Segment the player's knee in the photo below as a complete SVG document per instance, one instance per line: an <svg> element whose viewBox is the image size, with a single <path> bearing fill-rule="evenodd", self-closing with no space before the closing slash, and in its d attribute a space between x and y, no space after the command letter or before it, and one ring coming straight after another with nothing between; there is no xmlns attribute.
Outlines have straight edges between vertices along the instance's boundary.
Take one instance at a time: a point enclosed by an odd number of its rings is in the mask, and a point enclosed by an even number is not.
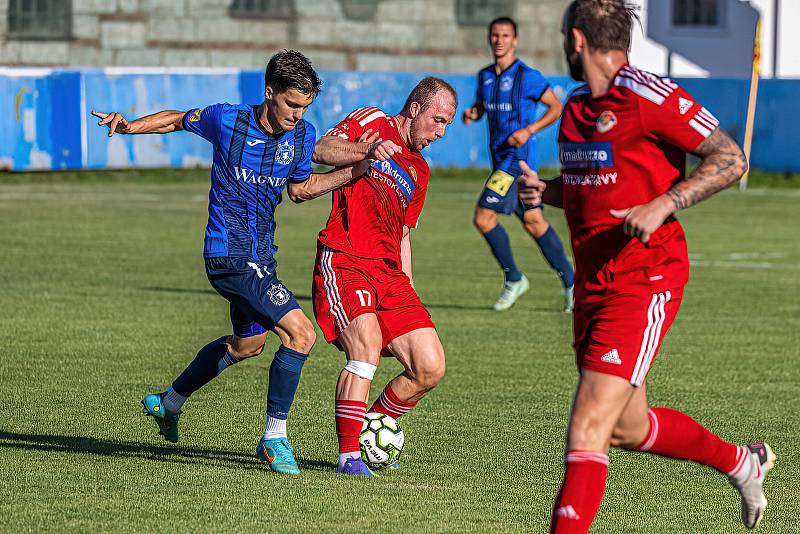
<svg viewBox="0 0 800 534"><path fill-rule="evenodd" d="M421 391L427 391L436 387L441 381L445 374L446 366L443 354L427 359L423 364L417 366L414 373L414 380Z"/></svg>
<svg viewBox="0 0 800 534"><path fill-rule="evenodd" d="M486 212L481 210L477 210L474 215L473 222L474 226L482 233L489 232L496 224L496 216L492 213L487 214Z"/></svg>
<svg viewBox="0 0 800 534"><path fill-rule="evenodd" d="M631 434L615 430L611 438L611 446L617 448L628 450L633 450L642 441Z"/></svg>
<svg viewBox="0 0 800 534"><path fill-rule="evenodd" d="M316 341L316 333L310 321L306 321L302 326L295 331L290 333L290 337L287 347L304 354L310 353Z"/></svg>
<svg viewBox="0 0 800 534"><path fill-rule="evenodd" d="M570 421L568 441L570 450L600 450L608 445L609 438L603 430L604 425L601 417L595 414L585 414L583 415L574 415Z"/></svg>
<svg viewBox="0 0 800 534"><path fill-rule="evenodd" d="M264 343L252 342L248 343L246 337L238 343L230 345L229 352L238 360L254 357L260 355L264 349Z"/></svg>
<svg viewBox="0 0 800 534"><path fill-rule="evenodd" d="M530 220L526 219L523 224L527 232L536 237L539 237L545 234L549 226L546 220L542 218L538 218Z"/></svg>

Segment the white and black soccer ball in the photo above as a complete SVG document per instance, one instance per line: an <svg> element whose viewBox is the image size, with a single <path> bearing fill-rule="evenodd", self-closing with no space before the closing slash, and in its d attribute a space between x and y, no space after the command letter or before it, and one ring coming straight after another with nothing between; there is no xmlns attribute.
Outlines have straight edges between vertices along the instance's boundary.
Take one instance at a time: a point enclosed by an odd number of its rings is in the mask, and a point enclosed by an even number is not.
<svg viewBox="0 0 800 534"><path fill-rule="evenodd" d="M371 469L378 470L386 469L396 462L402 451L404 444L404 434L397 421L389 415L375 412L370 412L365 415L359 440L361 456L363 460Z"/></svg>

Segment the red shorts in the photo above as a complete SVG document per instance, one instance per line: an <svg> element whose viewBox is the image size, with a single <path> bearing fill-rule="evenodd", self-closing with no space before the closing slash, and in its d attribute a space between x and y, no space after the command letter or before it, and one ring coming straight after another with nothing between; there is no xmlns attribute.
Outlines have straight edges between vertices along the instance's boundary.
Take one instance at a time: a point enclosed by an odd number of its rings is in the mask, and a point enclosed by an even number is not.
<svg viewBox="0 0 800 534"><path fill-rule="evenodd" d="M411 331L423 328L435 328L428 312L413 288L407 275L385 259L371 259L356 257L319 244L312 285L312 295L315 318L328 342L333 343L353 319L365 313L375 313L381 328L384 348L394 339Z"/></svg>
<svg viewBox="0 0 800 534"><path fill-rule="evenodd" d="M684 289L680 288L654 293L623 293L586 305L577 304L574 314L574 345L578 368L619 376L638 387L643 383L656 357L661 343L677 314Z"/></svg>

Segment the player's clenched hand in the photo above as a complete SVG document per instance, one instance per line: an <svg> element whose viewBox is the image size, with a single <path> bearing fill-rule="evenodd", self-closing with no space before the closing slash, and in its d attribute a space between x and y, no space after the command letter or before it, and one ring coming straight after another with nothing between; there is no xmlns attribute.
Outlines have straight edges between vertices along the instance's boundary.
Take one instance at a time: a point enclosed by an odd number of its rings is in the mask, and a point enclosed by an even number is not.
<svg viewBox="0 0 800 534"><path fill-rule="evenodd" d="M623 230L625 234L639 239L643 243L647 243L652 233L658 229L672 212L669 206L669 201L665 202L663 198L659 197L646 204L637 205L627 209L622 209L618 210L614 209L610 210L610 214L615 217L624 220L623 225Z"/></svg>
<svg viewBox="0 0 800 534"><path fill-rule="evenodd" d="M518 180L518 187L519 197L523 204L530 206L542 204L542 196L546 188L546 184L538 178L538 173L529 167L525 161L519 160L519 166L522 173Z"/></svg>
<svg viewBox="0 0 800 534"><path fill-rule="evenodd" d="M523 145L527 142L531 135L526 128L522 128L515 131L509 136L507 140L507 144L513 147L518 147Z"/></svg>
<svg viewBox="0 0 800 534"><path fill-rule="evenodd" d="M383 141L378 141L371 144L366 155L366 159L369 159L381 161L388 161L394 154L402 152L402 148L392 141L390 140L381 140Z"/></svg>
<svg viewBox="0 0 800 534"><path fill-rule="evenodd" d="M465 109L462 116L462 121L465 125L469 125L472 122L480 118L480 114L476 106Z"/></svg>
<svg viewBox="0 0 800 534"><path fill-rule="evenodd" d="M101 119L98 123L99 126L107 125L109 129L108 137L111 137L115 132L125 134L130 133L130 123L123 116L123 115L117 112L106 113L94 111L90 111L92 115Z"/></svg>

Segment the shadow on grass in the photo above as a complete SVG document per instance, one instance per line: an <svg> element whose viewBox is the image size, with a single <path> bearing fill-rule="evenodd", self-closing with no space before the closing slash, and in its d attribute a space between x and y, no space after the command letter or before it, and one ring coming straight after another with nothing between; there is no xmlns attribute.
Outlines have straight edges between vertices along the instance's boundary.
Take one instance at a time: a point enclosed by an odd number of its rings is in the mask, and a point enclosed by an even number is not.
<svg viewBox="0 0 800 534"><path fill-rule="evenodd" d="M206 289L190 288L179 288L157 287L144 287L140 289L147 291L151 291L172 293L187 294L212 295L219 295L216 291L210 288ZM292 293L297 301L311 301L311 296L303 294Z"/></svg>
<svg viewBox="0 0 800 534"><path fill-rule="evenodd" d="M189 447L174 445L157 445L134 442L107 440L89 437L40 434L25 434L0 431L0 449L12 449L47 452L63 452L77 454L91 454L95 455L150 459L160 461L189 464L196 463L206 463L210 460L218 465L254 469L268 469L252 453L215 448ZM333 470L337 465L332 462L314 459L305 459L301 457L297 461L301 468L320 471Z"/></svg>

